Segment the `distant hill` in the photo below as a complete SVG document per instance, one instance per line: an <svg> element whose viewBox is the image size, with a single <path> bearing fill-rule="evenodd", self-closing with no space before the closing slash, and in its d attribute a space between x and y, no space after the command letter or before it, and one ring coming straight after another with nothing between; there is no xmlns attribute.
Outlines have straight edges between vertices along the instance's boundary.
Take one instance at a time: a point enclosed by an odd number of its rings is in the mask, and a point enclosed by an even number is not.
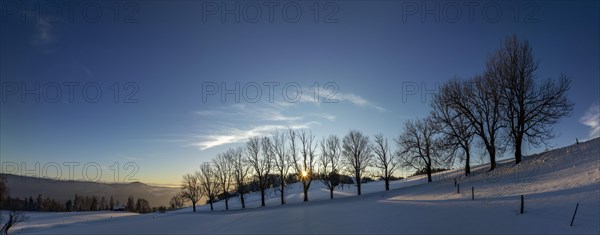
<svg viewBox="0 0 600 235"><path fill-rule="evenodd" d="M95 195L99 197L105 196L107 200L112 196L123 205L127 200L130 195L136 198L145 198L150 204L150 206L168 206L170 198L178 192L179 188L173 188L153 186L138 182L130 183L107 183L79 181L70 181L46 179L8 174L0 174L4 177L9 190L9 196L16 198L32 197L35 199L39 193L45 197L50 197L62 202L73 199L75 194L86 195L90 196Z"/></svg>

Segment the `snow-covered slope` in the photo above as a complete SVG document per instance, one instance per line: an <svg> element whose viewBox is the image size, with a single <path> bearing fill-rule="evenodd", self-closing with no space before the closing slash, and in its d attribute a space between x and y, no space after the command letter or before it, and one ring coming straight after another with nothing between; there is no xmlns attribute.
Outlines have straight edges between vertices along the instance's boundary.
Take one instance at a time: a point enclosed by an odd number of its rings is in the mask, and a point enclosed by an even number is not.
<svg viewBox="0 0 600 235"><path fill-rule="evenodd" d="M279 196L270 191L267 207L259 208L259 194L247 195L248 209L240 209L239 201L232 197L229 211L224 211L222 202L216 203L214 212L210 212L207 205L199 207L199 212L194 213L188 208L162 214L158 213L62 224L58 226L36 228L35 224L44 222L35 217L15 229L18 234L165 234L182 233L187 234L210 233L297 234L331 233L350 234L449 233L498 233L563 234L600 234L600 139L595 139L587 142L524 158L524 162L515 166L511 160L500 162L496 170L488 174L486 165L475 167L474 174L465 178L459 170L436 174L432 183L427 183L420 177L391 183L392 190L385 192L382 181L363 185L363 196L354 196L356 191L352 185L335 190L335 200L329 200L329 194L320 182L314 182L309 193L309 202L303 202L300 184L290 185L286 196L288 205L279 206ZM525 214L519 214L520 194L525 196ZM55 220L62 218L75 221L78 216L65 217L65 213L49 216ZM579 207L573 226L569 226L577 202ZM454 184L456 178L460 188L460 194ZM471 188L474 189L475 200L471 199Z"/></svg>

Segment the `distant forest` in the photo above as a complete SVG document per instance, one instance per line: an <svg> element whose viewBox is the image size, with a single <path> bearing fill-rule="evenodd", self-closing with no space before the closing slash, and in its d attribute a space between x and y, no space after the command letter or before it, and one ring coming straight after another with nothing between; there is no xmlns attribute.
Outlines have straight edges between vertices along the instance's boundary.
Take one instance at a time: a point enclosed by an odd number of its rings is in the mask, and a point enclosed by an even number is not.
<svg viewBox="0 0 600 235"><path fill-rule="evenodd" d="M39 193L35 198L31 196L27 198L13 198L9 196L9 191L3 179L0 175L0 210L19 211L63 212L86 211L127 211L137 213L145 213L168 210L165 206L155 207L151 207L149 203L146 199L140 198L136 200L133 196L129 196L126 202L122 203L114 200L113 196L107 199L105 196L100 197L93 195L92 196L75 194L73 198L68 200L64 203L49 197L45 197Z"/></svg>

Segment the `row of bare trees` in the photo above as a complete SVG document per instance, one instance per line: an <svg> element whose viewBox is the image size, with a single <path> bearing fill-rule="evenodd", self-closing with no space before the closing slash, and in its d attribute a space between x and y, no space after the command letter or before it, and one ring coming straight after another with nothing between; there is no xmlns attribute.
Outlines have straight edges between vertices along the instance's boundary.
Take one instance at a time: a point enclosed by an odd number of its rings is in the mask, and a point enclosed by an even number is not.
<svg viewBox="0 0 600 235"><path fill-rule="evenodd" d="M505 39L502 47L489 57L484 72L469 79L455 78L443 84L431 103L432 113L425 118L406 121L403 132L397 141L402 148L402 161L404 165L427 170L428 180L431 181L431 169L434 164L443 164L453 160L457 157L464 162L465 175L470 174L471 151L474 139L484 148L490 163L490 171L496 169L496 157L507 149L514 151L515 165L522 161L522 150L524 143L536 147L548 145L548 141L554 137L552 126L572 112L573 104L567 97L567 92L570 88L570 80L563 74L557 80L551 79L539 81L536 73L539 63L533 54L529 41L519 39L513 35Z"/></svg>
<svg viewBox="0 0 600 235"><path fill-rule="evenodd" d="M281 204L285 204L285 192L288 182L287 175L293 174L297 180L302 182L304 201L309 201L309 190L314 180L320 180L329 190L331 199L335 189L341 182L341 173L345 172L353 174L357 187L357 194L361 195L361 181L368 167L375 167L379 169L380 177L385 180L385 188L389 191L389 183L399 166L398 158L389 148L387 140L381 135L375 136L375 142L371 144L368 137L359 131L352 130L342 139L335 135L331 135L318 142L311 131L290 128L286 131L274 131L271 136L255 137L249 138L244 147L231 148L219 154L210 162L203 163L198 171L193 174L183 175L182 190L179 197L191 202L195 212L197 202L206 197L213 211L213 202L219 199L219 195L223 195L226 210L229 209L229 196L235 192L239 197L242 208L245 208L244 193L248 191L248 187L250 183L257 186L261 196L261 206L265 206L265 191L272 186L276 187L281 200ZM176 200L171 204L178 204Z"/></svg>

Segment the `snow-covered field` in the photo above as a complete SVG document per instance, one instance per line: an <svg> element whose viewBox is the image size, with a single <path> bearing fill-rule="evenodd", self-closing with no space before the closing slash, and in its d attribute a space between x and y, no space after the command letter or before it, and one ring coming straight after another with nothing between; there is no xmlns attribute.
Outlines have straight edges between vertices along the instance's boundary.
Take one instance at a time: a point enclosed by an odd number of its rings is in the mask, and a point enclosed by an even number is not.
<svg viewBox="0 0 600 235"><path fill-rule="evenodd" d="M516 166L509 160L499 162L497 170L487 174L487 166L477 166L471 177L464 177L459 170L436 174L432 183L426 183L422 177L393 182L390 191L383 191L383 181L363 184L363 196L355 196L355 187L347 185L335 191L334 199L329 201L329 193L321 183L314 181L309 192L309 202L302 202L302 190L299 184L290 185L286 194L288 205L279 206L279 195L270 192L266 207L260 208L260 194L247 195L247 209L241 209L238 198L230 199L230 210L225 212L223 202L215 204L216 211L210 213L208 205L200 206L195 214L188 208L170 212L139 215L128 213L101 212L97 213L29 213L29 220L11 231L15 234L156 234L240 233L263 234L317 234L330 233L343 234L416 234L484 233L573 234L600 234L600 139L595 139L587 142L550 151L542 154L526 157L522 163ZM520 195L525 195L525 214L519 214ZM569 226L577 203L579 207L573 226ZM460 194L454 184L454 178L458 179ZM475 200L470 199L472 186L475 193Z"/></svg>

